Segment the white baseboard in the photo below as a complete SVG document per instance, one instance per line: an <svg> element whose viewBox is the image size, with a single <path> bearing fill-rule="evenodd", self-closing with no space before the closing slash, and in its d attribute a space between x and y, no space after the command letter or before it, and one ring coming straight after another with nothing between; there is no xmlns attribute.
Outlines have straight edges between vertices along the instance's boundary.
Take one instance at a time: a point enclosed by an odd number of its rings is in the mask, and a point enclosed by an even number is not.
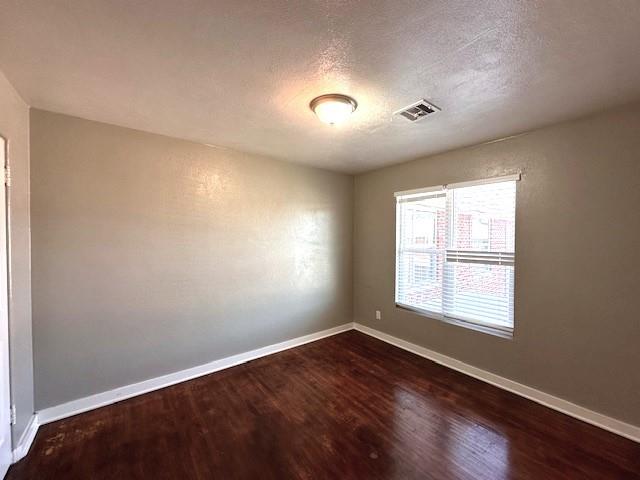
<svg viewBox="0 0 640 480"><path fill-rule="evenodd" d="M348 323L343 325L246 352L210 362L206 364L187 369L93 395L44 409L38 412L39 421L41 425L65 418L153 391L244 363L249 361L308 343L349 330L353 329L353 323Z"/></svg>
<svg viewBox="0 0 640 480"><path fill-rule="evenodd" d="M30 419L17 444L12 452L12 461L14 464L26 456L35 438L39 426L38 415L34 414Z"/></svg>
<svg viewBox="0 0 640 480"><path fill-rule="evenodd" d="M585 408L549 394L470 365L450 357L357 323L348 323L343 325L211 362L206 364L93 395L42 410L38 412L23 435L25 442L21 441L14 451L14 462L26 454L39 426L156 390L244 363L248 361L289 349L349 330L354 329L468 375L598 427L640 443L640 427L632 425Z"/></svg>
<svg viewBox="0 0 640 480"><path fill-rule="evenodd" d="M355 322L354 328L361 332L455 370L528 399L545 406L611 432L640 443L640 427L609 417L533 388L470 365L455 359L366 326Z"/></svg>

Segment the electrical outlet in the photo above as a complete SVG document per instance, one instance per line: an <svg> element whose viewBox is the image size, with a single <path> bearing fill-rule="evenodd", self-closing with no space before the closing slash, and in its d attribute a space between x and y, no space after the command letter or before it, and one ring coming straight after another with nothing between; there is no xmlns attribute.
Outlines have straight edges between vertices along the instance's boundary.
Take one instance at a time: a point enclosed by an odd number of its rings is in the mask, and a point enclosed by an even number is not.
<svg viewBox="0 0 640 480"><path fill-rule="evenodd" d="M375 315L375 319L377 320L381 320L382 317L381 312L380 310L376 310Z"/></svg>

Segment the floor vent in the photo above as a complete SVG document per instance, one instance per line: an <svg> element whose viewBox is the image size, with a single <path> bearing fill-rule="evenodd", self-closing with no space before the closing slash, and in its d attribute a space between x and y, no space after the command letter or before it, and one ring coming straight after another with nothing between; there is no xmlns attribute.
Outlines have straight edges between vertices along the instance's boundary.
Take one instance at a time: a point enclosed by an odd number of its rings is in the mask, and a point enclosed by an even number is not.
<svg viewBox="0 0 640 480"><path fill-rule="evenodd" d="M413 122L420 120L431 114L438 112L441 109L436 106L423 99L413 104L403 108L395 112L394 111L394 115L400 115Z"/></svg>

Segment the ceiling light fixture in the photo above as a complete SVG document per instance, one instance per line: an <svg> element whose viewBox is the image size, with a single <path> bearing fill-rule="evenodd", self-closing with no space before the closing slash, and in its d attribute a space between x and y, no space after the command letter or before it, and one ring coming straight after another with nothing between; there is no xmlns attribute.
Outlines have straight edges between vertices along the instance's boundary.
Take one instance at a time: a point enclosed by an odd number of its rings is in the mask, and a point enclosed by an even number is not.
<svg viewBox="0 0 640 480"><path fill-rule="evenodd" d="M328 94L314 98L309 105L312 110L322 122L333 125L341 122L347 119L357 108L357 102L352 98L348 96L340 94Z"/></svg>

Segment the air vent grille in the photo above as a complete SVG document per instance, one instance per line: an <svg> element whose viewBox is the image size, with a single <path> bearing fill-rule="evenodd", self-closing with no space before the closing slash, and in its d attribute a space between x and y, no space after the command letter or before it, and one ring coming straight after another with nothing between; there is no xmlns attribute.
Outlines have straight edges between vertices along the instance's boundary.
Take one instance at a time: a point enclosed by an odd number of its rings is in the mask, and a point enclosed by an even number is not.
<svg viewBox="0 0 640 480"><path fill-rule="evenodd" d="M413 122L420 120L431 114L432 114L437 112L441 110L436 106L429 102L423 99L413 104L403 108L399 110L394 113L396 115L400 115Z"/></svg>

